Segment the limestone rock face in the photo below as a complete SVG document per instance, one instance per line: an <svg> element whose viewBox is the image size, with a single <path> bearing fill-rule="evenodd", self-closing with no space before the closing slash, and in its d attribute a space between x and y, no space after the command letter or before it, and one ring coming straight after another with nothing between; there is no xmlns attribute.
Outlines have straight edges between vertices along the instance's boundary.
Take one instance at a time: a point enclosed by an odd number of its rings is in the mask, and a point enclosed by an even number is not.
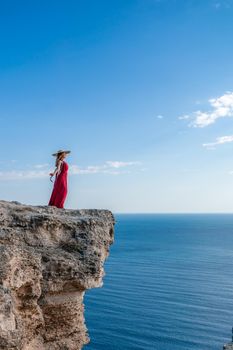
<svg viewBox="0 0 233 350"><path fill-rule="evenodd" d="M114 239L114 218L111 212L107 210L67 210L51 207L27 206L14 202L0 201L0 325L0 349L15 350L79 350L90 341L84 321L84 312L83 299L85 290L102 286L102 279L104 275L103 264L109 253L109 248Z"/></svg>

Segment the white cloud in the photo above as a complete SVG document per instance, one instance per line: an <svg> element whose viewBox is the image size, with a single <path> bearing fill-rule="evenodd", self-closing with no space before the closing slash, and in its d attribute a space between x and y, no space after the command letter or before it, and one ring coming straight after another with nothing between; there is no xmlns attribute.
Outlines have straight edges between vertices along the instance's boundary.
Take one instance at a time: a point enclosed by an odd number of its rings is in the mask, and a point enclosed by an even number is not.
<svg viewBox="0 0 233 350"><path fill-rule="evenodd" d="M73 174L89 174L102 173L115 174L113 175L124 173L127 171L117 170L115 169L123 168L136 165L140 165L142 163L136 161L132 162L112 161L106 161L103 165L89 166L84 168L78 167L80 166L72 165L70 168L70 173Z"/></svg>
<svg viewBox="0 0 233 350"><path fill-rule="evenodd" d="M190 116L188 115L184 115L177 118L180 120L185 120L190 119Z"/></svg>
<svg viewBox="0 0 233 350"><path fill-rule="evenodd" d="M11 171L1 171L0 174L0 180L10 180L25 179L25 180L29 179L44 178L48 177L48 171L42 171L24 170L13 170Z"/></svg>
<svg viewBox="0 0 233 350"><path fill-rule="evenodd" d="M135 161L128 162L116 161L107 161L102 165L97 165L84 167L80 167L76 165L70 165L69 170L70 175L87 174L93 174L102 173L114 175L129 173L129 167L139 165L142 163ZM33 167L39 170L22 170L0 171L0 180L18 180L37 179L48 178L50 173L51 169L49 169L48 164L40 164Z"/></svg>
<svg viewBox="0 0 233 350"><path fill-rule="evenodd" d="M49 164L47 163L43 163L45 164L38 164L34 166L34 168L39 169L45 168L48 167Z"/></svg>
<svg viewBox="0 0 233 350"><path fill-rule="evenodd" d="M216 138L216 141L211 143L205 143L202 145L208 149L215 149L215 146L227 143L229 143L233 142L233 135L229 135L231 136L223 136Z"/></svg>
<svg viewBox="0 0 233 350"><path fill-rule="evenodd" d="M107 165L114 168L120 168L128 166L141 164L141 163L137 161L138 162L133 161L135 162L129 162L113 161L106 161L106 165Z"/></svg>
<svg viewBox="0 0 233 350"><path fill-rule="evenodd" d="M157 115L157 119L163 119L165 117L162 115Z"/></svg>
<svg viewBox="0 0 233 350"><path fill-rule="evenodd" d="M190 115L188 115L178 118L181 119L193 119L193 120L189 125L189 126L199 128L207 127L208 126L215 123L219 118L233 117L233 92L228 91L223 95L219 97L209 99L209 103L211 108L209 111L202 111L200 110L196 111Z"/></svg>

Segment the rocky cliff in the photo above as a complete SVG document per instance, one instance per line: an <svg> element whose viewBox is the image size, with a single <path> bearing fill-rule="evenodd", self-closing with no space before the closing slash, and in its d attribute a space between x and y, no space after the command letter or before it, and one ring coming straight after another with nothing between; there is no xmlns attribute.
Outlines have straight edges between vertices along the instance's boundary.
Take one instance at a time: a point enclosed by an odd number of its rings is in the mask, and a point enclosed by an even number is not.
<svg viewBox="0 0 233 350"><path fill-rule="evenodd" d="M50 207L39 207L22 205L16 202L8 202L0 201L0 256L1 260L0 271L0 349L15 350L80 350L89 340L84 321L84 312L83 299L85 290L101 286L104 273L103 264L109 253L109 247L113 243L114 227L114 218L111 212L107 210L67 210Z"/></svg>

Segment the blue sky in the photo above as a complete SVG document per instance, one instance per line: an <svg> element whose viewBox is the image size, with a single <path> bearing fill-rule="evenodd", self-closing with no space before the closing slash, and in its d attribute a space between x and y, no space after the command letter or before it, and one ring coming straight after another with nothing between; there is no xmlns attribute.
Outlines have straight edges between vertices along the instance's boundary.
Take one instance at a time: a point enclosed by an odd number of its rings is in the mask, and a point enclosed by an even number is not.
<svg viewBox="0 0 233 350"><path fill-rule="evenodd" d="M233 48L232 44L233 24L233 0L206 1L192 0L116 0L20 1L11 0L0 4L1 53L0 58L0 114L1 130L0 145L2 150L0 160L0 198L32 204L47 204L52 188L47 174L54 167L52 153L60 148L71 149L72 153L69 157L69 193L66 204L66 208L107 208L115 212L233 212Z"/></svg>

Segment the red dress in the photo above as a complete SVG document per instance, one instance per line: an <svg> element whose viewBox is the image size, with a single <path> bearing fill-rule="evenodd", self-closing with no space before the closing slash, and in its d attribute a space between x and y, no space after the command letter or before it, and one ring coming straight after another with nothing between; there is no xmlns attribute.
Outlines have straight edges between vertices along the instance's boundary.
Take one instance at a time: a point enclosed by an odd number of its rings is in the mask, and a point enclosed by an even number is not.
<svg viewBox="0 0 233 350"><path fill-rule="evenodd" d="M58 208L62 208L64 207L64 203L67 195L67 182L68 164L64 161L63 161L61 166L61 170L60 172L56 177L53 189L50 200L48 205L52 206L56 206Z"/></svg>

